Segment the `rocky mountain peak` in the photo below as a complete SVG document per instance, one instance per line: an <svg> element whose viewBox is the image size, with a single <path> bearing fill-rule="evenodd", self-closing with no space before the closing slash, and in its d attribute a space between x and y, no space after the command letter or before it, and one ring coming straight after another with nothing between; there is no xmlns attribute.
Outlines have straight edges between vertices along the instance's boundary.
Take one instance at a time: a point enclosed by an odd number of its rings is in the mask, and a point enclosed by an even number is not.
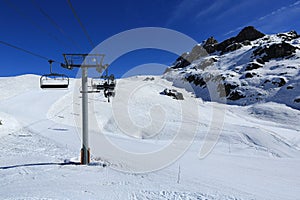
<svg viewBox="0 0 300 200"><path fill-rule="evenodd" d="M235 41L238 42L243 42L248 40L249 41L253 41L257 39L261 38L265 36L266 35L257 30L252 26L248 26L248 27L243 28L235 38Z"/></svg>
<svg viewBox="0 0 300 200"><path fill-rule="evenodd" d="M164 75L167 79L171 80L179 86L181 82L188 82L193 88L197 96L209 101L211 100L208 85L211 83L217 83L224 86L226 92L218 91L227 99L227 103L242 105L247 105L259 102L270 101L282 103L300 110L300 84L299 80L300 68L300 36L294 31L269 35L265 35L251 26L241 30L237 36L229 38L220 43L213 37L208 38L200 45L195 46L190 53L185 53L168 69ZM207 53L202 52L205 49Z"/></svg>
<svg viewBox="0 0 300 200"><path fill-rule="evenodd" d="M250 45L250 41L252 41L256 40L265 36L266 35L262 33L256 29L252 26L249 26L244 28L239 32L237 36L227 39L220 43L213 37L208 38L203 44L203 48L207 51L207 53L211 54L219 51L222 54L240 49L241 47L246 45Z"/></svg>
<svg viewBox="0 0 300 200"><path fill-rule="evenodd" d="M215 52L216 50L217 44L218 46L218 42L213 36L207 39L207 40L203 42L204 44L203 43L203 48L208 52L206 53L210 53L208 54Z"/></svg>

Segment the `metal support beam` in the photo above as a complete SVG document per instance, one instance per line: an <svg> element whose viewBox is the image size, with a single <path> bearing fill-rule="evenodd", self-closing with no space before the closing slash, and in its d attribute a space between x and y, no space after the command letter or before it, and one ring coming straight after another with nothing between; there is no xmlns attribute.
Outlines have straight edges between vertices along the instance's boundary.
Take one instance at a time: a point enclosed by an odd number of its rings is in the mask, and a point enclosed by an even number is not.
<svg viewBox="0 0 300 200"><path fill-rule="evenodd" d="M82 141L81 160L81 164L88 164L90 161L89 149L88 138L88 68L83 66L82 68L81 66L82 74Z"/></svg>
<svg viewBox="0 0 300 200"><path fill-rule="evenodd" d="M88 87L88 68L95 68L98 70L102 71L102 69L106 69L108 66L108 64L103 65L104 54L63 54L65 62L65 63L60 65L65 68L72 70L75 66L77 68L81 68L82 72L82 127L82 137L81 160L81 164L85 165L90 163L90 154L88 136L88 92L89 94Z"/></svg>

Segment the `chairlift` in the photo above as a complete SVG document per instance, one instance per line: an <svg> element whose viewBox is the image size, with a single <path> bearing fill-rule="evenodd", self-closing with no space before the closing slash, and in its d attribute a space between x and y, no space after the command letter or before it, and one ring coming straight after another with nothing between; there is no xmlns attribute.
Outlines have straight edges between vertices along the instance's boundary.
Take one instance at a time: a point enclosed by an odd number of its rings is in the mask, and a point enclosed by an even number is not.
<svg viewBox="0 0 300 200"><path fill-rule="evenodd" d="M109 76L107 74L108 74L106 70L106 74L106 75L91 79L91 85L95 92L101 92L99 91L103 90L104 95L108 100L109 103L110 101L110 97L114 97L115 95L115 94L114 90L116 86L116 82L115 78L113 74Z"/></svg>
<svg viewBox="0 0 300 200"><path fill-rule="evenodd" d="M49 60L50 68L50 74L45 74L41 76L40 81L40 85L41 89L64 89L68 88L69 84L69 77L63 74L53 73L52 70L52 63L54 62L53 60Z"/></svg>
<svg viewBox="0 0 300 200"><path fill-rule="evenodd" d="M97 90L103 90L104 88L105 87L101 87L105 84L106 80L101 77L95 77L91 79L91 85L92 89Z"/></svg>
<svg viewBox="0 0 300 200"><path fill-rule="evenodd" d="M111 75L109 76L105 75L105 76L98 77L96 78L92 78L91 81L91 85L93 89L100 90L114 90L115 86L116 86L116 82L114 76L115 75Z"/></svg>

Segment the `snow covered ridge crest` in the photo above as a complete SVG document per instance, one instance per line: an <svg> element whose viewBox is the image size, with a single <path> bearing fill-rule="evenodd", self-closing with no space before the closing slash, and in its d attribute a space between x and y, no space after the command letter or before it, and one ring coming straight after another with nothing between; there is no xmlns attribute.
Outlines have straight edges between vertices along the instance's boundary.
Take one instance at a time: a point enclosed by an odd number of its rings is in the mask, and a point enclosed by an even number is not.
<svg viewBox="0 0 300 200"><path fill-rule="evenodd" d="M225 88L225 95L229 104L248 105L259 102L273 102L282 103L296 109L300 109L300 77L299 73L300 65L300 37L295 30L285 33L280 33L272 35L266 35L260 32L253 27L251 26L245 28L235 37L230 38L220 43L212 37L195 46L191 52L184 53L164 72L164 78L173 82L176 87L184 87L187 83L191 84L196 95L206 101L210 101L210 95L207 87L207 83L221 80Z"/></svg>

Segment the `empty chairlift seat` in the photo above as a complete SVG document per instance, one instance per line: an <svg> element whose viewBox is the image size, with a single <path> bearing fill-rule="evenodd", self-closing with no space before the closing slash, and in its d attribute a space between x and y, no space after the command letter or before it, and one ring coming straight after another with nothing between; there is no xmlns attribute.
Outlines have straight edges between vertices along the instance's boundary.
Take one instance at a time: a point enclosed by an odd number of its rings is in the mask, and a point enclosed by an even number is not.
<svg viewBox="0 0 300 200"><path fill-rule="evenodd" d="M69 77L63 74L55 73L52 72L52 63L56 61L50 60L49 59L50 69L50 73L48 74L42 75L40 78L40 87L43 89L63 89L68 88L69 84Z"/></svg>
<svg viewBox="0 0 300 200"><path fill-rule="evenodd" d="M60 74L52 73L50 74L46 74L42 76L41 75L40 82L40 87L43 89L64 89L68 88L69 84L69 77L63 74Z"/></svg>

